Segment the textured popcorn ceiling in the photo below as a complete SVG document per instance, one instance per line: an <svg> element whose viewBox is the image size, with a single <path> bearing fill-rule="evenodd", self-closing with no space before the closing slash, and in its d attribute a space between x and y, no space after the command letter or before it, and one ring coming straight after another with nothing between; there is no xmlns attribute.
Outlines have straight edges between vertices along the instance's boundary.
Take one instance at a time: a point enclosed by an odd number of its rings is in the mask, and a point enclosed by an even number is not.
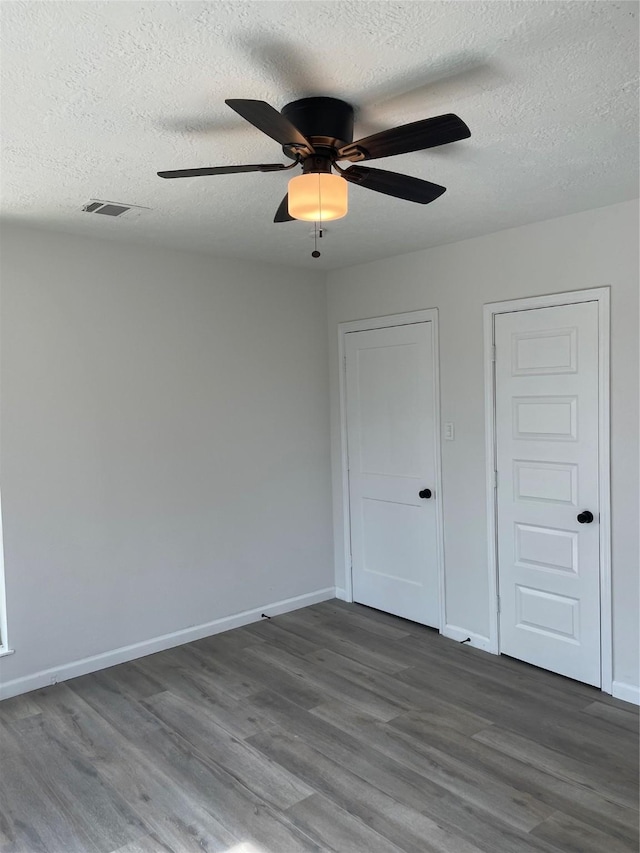
<svg viewBox="0 0 640 853"><path fill-rule="evenodd" d="M622 2L278 2L5 2L1 3L2 41L1 125L2 137L2 216L7 220L84 234L317 268L334 268L414 250L635 197L638 189L638 3ZM439 149L371 162L372 166L405 172L447 186L446 195L424 207L351 186L348 218L328 225L321 260L313 261L309 223L271 223L291 174L261 173L167 181L156 178L156 170L214 165L282 161L279 147L224 106L224 98L262 98L279 108L293 99L314 94L341 97L358 108L356 136L446 112L457 112L471 128L472 139ZM151 207L142 217L118 220L79 212L90 197Z"/></svg>

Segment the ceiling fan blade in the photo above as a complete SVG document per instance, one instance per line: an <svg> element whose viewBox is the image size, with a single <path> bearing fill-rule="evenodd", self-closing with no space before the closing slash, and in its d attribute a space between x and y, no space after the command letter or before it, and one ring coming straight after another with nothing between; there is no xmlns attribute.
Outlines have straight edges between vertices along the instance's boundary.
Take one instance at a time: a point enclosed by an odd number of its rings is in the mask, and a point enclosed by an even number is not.
<svg viewBox="0 0 640 853"><path fill-rule="evenodd" d="M468 138L471 134L466 124L453 113L422 120L380 132L356 141L345 146L339 152L339 158L357 161L381 158L435 147Z"/></svg>
<svg viewBox="0 0 640 853"><path fill-rule="evenodd" d="M234 99L228 99L224 102L246 120L283 146L294 148L296 153L313 154L314 150L312 145L288 119L266 102L258 100Z"/></svg>
<svg viewBox="0 0 640 853"><path fill-rule="evenodd" d="M421 204L426 204L432 202L445 192L446 188L436 184L413 177L388 171L358 166L351 166L342 173L343 177L350 182L371 190Z"/></svg>
<svg viewBox="0 0 640 853"><path fill-rule="evenodd" d="M273 221L276 223L283 222L293 221L294 217L291 216L288 211L288 192L284 197L277 210Z"/></svg>
<svg viewBox="0 0 640 853"><path fill-rule="evenodd" d="M242 165L199 168L157 172L158 176L164 178L178 178L217 175L259 171L260 172L279 171L290 167L283 164L255 164L253 165Z"/></svg>

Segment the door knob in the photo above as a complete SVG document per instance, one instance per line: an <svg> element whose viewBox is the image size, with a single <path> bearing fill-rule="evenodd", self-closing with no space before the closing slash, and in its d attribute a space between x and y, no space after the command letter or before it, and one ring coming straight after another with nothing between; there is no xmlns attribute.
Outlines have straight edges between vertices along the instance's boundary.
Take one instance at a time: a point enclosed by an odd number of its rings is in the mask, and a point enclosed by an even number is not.
<svg viewBox="0 0 640 853"><path fill-rule="evenodd" d="M428 499L432 497L432 491L427 488L422 490L418 493L420 498L423 499Z"/></svg>
<svg viewBox="0 0 640 853"><path fill-rule="evenodd" d="M594 515L590 511L586 510L577 515L577 521L582 524L587 523L591 523L594 519Z"/></svg>

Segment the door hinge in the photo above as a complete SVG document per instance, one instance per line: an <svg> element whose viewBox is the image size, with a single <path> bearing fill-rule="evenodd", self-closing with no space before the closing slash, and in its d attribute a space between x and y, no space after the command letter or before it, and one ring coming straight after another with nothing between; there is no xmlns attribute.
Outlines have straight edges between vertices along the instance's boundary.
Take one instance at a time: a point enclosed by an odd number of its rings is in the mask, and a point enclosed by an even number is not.
<svg viewBox="0 0 640 853"><path fill-rule="evenodd" d="M498 471L494 469L493 475L494 485L494 489L498 489Z"/></svg>
<svg viewBox="0 0 640 853"><path fill-rule="evenodd" d="M491 350L491 360L492 362L496 362L496 346L494 345L492 345Z"/></svg>
<svg viewBox="0 0 640 853"><path fill-rule="evenodd" d="M501 610L501 600L500 595L497 595L497 613L500 614Z"/></svg>

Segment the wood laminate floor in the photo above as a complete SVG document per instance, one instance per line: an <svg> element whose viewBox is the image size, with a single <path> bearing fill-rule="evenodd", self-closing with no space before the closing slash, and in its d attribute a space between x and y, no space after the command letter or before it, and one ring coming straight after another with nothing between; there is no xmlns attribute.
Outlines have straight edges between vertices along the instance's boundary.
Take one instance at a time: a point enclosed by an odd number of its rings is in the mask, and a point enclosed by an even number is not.
<svg viewBox="0 0 640 853"><path fill-rule="evenodd" d="M7 853L287 853L326 851L345 853L633 853L638 850L638 710L586 686L503 657L495 657L440 637L436 632L363 607L331 601L222 634L0 703L0 852Z"/></svg>

